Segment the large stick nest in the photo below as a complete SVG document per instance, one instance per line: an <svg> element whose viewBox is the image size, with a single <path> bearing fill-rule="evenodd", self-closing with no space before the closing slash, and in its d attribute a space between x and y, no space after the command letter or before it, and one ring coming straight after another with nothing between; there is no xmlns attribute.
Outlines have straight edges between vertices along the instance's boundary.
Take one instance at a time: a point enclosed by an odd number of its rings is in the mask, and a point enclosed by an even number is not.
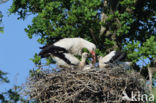
<svg viewBox="0 0 156 103"><path fill-rule="evenodd" d="M128 72L123 69L120 67L112 67L114 68L102 69L94 69L86 71L78 70L64 70L57 72L48 72L43 70L33 76L29 77L29 78L26 84L26 92L30 97L30 99L33 99L43 103L114 103L112 102L118 103L122 103L121 98L122 100L122 92L125 90L129 97L131 96L130 94L133 90L134 92L138 91L141 93L145 93L144 82L144 81L138 73L132 72ZM131 102L125 101L122 102L125 103L129 103Z"/></svg>

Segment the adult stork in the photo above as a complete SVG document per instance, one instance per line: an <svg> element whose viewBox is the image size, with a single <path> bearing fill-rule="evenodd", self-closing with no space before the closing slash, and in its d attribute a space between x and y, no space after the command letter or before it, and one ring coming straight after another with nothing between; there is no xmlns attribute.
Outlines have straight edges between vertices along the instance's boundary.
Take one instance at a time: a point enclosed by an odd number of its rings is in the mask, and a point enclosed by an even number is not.
<svg viewBox="0 0 156 103"><path fill-rule="evenodd" d="M101 68L108 67L110 63L115 63L119 61L120 60L125 57L125 53L124 53L117 51L111 51L110 53L103 57L101 56L99 56L99 68Z"/></svg>
<svg viewBox="0 0 156 103"><path fill-rule="evenodd" d="M81 57L83 47L84 48L89 49L87 50L91 53L93 60L93 64L97 63L96 62L96 56L95 51L96 47L95 44L92 43L84 39L80 38L66 38L62 39L54 43L53 45L41 47L42 50L41 51L39 54L42 58L47 57L51 54L53 55L56 60L57 63L57 60L61 59L68 64L71 65L73 64L72 61L73 63L72 59L73 57L76 61L76 59L75 55L80 55Z"/></svg>
<svg viewBox="0 0 156 103"><path fill-rule="evenodd" d="M68 60L70 63L70 64L65 61L62 59L56 56L54 56L51 54L49 54L56 62L57 65L62 68L76 68L83 69L85 65L87 57L88 57L88 53L84 52L83 54L82 52L81 60L77 59L77 58L69 53L63 53L66 58L68 58Z"/></svg>
<svg viewBox="0 0 156 103"><path fill-rule="evenodd" d="M65 58L68 60L65 60L57 56L54 56L50 54L52 58L56 61L56 64L61 68L70 68L79 67L80 61L79 59L69 53L63 53L64 57Z"/></svg>

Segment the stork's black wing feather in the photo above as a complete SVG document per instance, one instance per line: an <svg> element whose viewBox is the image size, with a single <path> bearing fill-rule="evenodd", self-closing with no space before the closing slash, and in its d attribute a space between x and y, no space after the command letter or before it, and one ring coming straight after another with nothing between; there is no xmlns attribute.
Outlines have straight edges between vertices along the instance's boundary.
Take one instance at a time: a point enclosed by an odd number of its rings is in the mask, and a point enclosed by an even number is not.
<svg viewBox="0 0 156 103"><path fill-rule="evenodd" d="M50 56L49 55L49 53L54 54L55 54L59 53L57 54L62 53L68 53L68 51L64 48L57 46L51 45L49 46L44 47L40 48L42 49L40 53L39 52L39 56L43 57L42 58Z"/></svg>
<svg viewBox="0 0 156 103"><path fill-rule="evenodd" d="M124 52L116 51L115 55L114 55L110 61L110 63L116 62L121 60L121 59L125 58L126 54Z"/></svg>
<svg viewBox="0 0 156 103"><path fill-rule="evenodd" d="M53 54L53 55L61 59L66 62L66 63L70 65L75 65L71 63L72 62L68 60L68 57L67 59L64 53L57 53Z"/></svg>
<svg viewBox="0 0 156 103"><path fill-rule="evenodd" d="M51 46L46 46L39 48L42 49L40 53L39 52L39 56L41 56L41 58L49 57L50 55L48 54L52 54L52 55L57 57L61 59L66 62L66 63L70 65L75 65L71 63L68 59L68 57L67 59L64 53L68 53L68 51L64 48L58 46L50 45Z"/></svg>

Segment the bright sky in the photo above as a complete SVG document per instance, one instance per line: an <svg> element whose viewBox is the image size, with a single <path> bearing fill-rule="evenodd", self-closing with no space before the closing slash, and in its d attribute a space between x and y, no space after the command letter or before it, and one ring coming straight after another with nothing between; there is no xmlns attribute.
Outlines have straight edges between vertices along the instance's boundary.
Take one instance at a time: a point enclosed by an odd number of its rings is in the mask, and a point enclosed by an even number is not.
<svg viewBox="0 0 156 103"><path fill-rule="evenodd" d="M37 43L36 39L29 39L27 36L25 30L24 32L24 28L26 28L28 24L31 24L32 18L34 16L31 16L27 17L24 21L22 20L17 20L18 15L12 15L8 16L8 10L12 3L12 0L0 5L0 11L2 11L3 15L3 21L2 25L4 26L4 32L2 35L0 32L0 70L1 70L8 73L8 75L7 75L10 81L10 83L8 84L0 84L0 92L8 89L14 86L15 85L19 85L25 82L26 78L27 76L28 78L29 70L33 68L34 66L31 60L28 60L33 57L35 52L39 53L39 43Z"/></svg>

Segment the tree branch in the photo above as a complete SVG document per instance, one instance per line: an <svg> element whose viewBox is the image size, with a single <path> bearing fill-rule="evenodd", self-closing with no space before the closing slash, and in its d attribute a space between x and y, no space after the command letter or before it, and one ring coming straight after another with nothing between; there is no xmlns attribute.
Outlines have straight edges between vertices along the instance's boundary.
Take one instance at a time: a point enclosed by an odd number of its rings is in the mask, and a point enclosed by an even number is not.
<svg viewBox="0 0 156 103"><path fill-rule="evenodd" d="M92 37L96 44L97 44L97 40L95 35L94 34L93 28L92 30L91 28L89 29Z"/></svg>

